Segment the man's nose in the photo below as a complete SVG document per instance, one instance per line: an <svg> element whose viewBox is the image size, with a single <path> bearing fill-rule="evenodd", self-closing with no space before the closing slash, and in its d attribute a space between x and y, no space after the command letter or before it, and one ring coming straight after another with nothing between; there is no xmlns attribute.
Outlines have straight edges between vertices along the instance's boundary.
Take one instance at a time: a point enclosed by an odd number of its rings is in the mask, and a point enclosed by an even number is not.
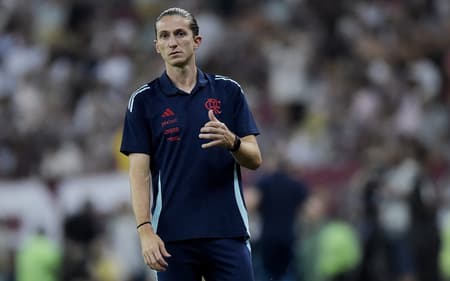
<svg viewBox="0 0 450 281"><path fill-rule="evenodd" d="M173 36L173 35L169 37L168 43L169 47L174 47L178 44L177 43L175 36Z"/></svg>

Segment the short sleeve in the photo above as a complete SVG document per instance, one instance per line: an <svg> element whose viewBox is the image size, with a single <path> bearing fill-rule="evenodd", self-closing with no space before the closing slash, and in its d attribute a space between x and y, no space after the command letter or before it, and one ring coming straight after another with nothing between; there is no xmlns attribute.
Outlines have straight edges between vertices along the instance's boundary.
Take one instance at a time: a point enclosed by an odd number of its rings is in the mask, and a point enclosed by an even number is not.
<svg viewBox="0 0 450 281"><path fill-rule="evenodd" d="M255 135L259 135L259 130L257 126L244 94L242 88L237 83L234 85L236 94L235 97L234 119L235 121L235 133L240 136Z"/></svg>
<svg viewBox="0 0 450 281"><path fill-rule="evenodd" d="M140 96L132 96L133 101L129 105L126 112L125 118L121 145L120 150L123 154L128 155L132 153L144 153L150 155L151 153L151 134L150 125L146 120L145 110L143 96L139 95Z"/></svg>

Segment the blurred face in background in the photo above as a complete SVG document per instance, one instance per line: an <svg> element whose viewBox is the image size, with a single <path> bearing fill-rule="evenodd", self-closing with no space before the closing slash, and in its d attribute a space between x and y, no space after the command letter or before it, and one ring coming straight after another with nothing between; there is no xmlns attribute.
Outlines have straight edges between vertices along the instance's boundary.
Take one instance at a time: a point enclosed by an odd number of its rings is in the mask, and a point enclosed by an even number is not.
<svg viewBox="0 0 450 281"><path fill-rule="evenodd" d="M191 64L195 64L195 51L200 45L202 36L196 35L195 36L190 28L190 22L187 18L177 15L163 16L156 24L156 35L155 46L157 53L159 53L165 62L167 66L182 67Z"/></svg>
<svg viewBox="0 0 450 281"><path fill-rule="evenodd" d="M316 191L308 198L303 209L303 218L305 222L315 224L313 223L321 222L327 215L328 202L327 201L328 194L319 191L319 192Z"/></svg>

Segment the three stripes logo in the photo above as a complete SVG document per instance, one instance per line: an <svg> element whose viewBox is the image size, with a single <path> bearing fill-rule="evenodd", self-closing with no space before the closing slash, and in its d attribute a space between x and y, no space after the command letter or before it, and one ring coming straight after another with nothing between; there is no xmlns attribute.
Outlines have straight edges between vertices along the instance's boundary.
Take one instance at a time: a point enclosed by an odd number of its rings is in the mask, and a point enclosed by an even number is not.
<svg viewBox="0 0 450 281"><path fill-rule="evenodd" d="M166 118L174 116L175 114L172 109L168 108L166 108L162 115L161 116L161 117Z"/></svg>

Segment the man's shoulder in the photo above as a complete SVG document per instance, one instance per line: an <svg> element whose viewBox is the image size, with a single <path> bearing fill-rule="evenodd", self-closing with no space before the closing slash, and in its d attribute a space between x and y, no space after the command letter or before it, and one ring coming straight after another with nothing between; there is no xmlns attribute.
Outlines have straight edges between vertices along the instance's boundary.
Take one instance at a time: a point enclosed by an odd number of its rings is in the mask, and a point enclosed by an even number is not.
<svg viewBox="0 0 450 281"><path fill-rule="evenodd" d="M239 83L235 80L229 76L218 74L210 74L211 78L220 83L230 83L236 85L240 87Z"/></svg>
<svg viewBox="0 0 450 281"><path fill-rule="evenodd" d="M156 89L156 80L158 79L155 79L138 87L131 92L128 103L128 108L131 112L135 102L139 100L151 97L156 92L155 87Z"/></svg>
<svg viewBox="0 0 450 281"><path fill-rule="evenodd" d="M159 78L157 78L149 82L143 84L132 90L131 95L132 96L136 96L140 94L145 94L145 96L152 95L160 91L160 87L158 86L159 82Z"/></svg>
<svg viewBox="0 0 450 281"><path fill-rule="evenodd" d="M218 74L211 74L211 80L213 80L214 81L216 85L226 87L235 88L242 92L243 92L241 85L235 80L229 76L222 75Z"/></svg>
<svg viewBox="0 0 450 281"><path fill-rule="evenodd" d="M138 93L151 93L155 91L158 78L155 78L155 79L140 85L136 88L135 88L131 91L131 95L134 95Z"/></svg>

